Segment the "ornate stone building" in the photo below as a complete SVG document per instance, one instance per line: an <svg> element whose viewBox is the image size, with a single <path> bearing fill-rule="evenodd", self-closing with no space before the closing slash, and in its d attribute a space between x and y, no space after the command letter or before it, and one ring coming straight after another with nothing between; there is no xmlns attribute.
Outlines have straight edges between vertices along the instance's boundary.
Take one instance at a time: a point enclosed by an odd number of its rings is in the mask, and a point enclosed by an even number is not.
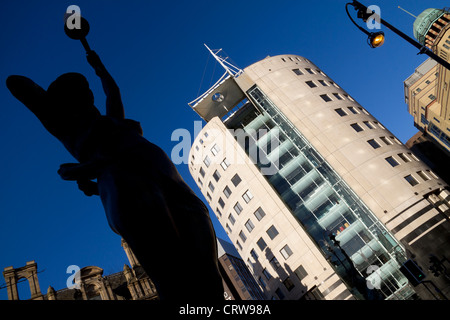
<svg viewBox="0 0 450 320"><path fill-rule="evenodd" d="M17 285L20 279L27 279L30 286L31 296L30 300L153 300L158 298L156 290L152 282L145 272L128 246L126 242L122 240L122 245L128 258L130 265L124 265L123 271L109 275L104 276L102 268L95 266L87 266L80 269L73 288L66 288L56 291L53 287L49 286L46 295L41 292L37 275L37 263L34 261L27 262L25 266L18 268L6 267L3 273L6 283L9 300L20 300Z"/></svg>
<svg viewBox="0 0 450 320"><path fill-rule="evenodd" d="M31 294L30 300L154 300L158 299L156 288L125 241L121 241L130 265L125 264L122 271L104 276L102 268L95 266L87 266L79 270L74 276L75 281L73 287L56 290L50 285L45 295L41 292L38 279L37 263L33 261L27 262L25 266L17 268L11 266L4 268L4 276L9 300L20 300L17 284L23 279L28 280ZM231 244L221 239L217 238L220 270L224 284L224 299L229 300L265 300L264 295L243 261Z"/></svg>

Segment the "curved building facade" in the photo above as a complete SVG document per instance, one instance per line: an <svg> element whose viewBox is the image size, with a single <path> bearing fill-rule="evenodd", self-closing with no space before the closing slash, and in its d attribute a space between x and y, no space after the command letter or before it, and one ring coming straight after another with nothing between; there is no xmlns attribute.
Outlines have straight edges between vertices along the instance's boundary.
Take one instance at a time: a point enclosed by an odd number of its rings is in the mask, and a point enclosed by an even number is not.
<svg viewBox="0 0 450 320"><path fill-rule="evenodd" d="M294 55L282 55L267 58L235 73L231 72L192 104L193 108L207 123L194 141L189 157L191 174L238 251L252 271L268 299L413 299L419 295L426 298L425 288L412 288L410 274L405 275L403 264L412 256L418 264L428 261L428 253L445 254L449 243L448 196L445 182L438 177L373 116L308 59ZM445 279L439 288L446 289Z"/></svg>

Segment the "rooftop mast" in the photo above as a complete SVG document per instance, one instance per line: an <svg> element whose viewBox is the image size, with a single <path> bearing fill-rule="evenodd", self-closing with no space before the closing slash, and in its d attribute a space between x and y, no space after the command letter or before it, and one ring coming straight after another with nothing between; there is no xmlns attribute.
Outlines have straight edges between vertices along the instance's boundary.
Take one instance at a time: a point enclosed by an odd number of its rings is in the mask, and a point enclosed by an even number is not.
<svg viewBox="0 0 450 320"><path fill-rule="evenodd" d="M226 71L231 77L238 77L243 71L229 62L227 61L228 57L223 58L217 54L223 49L215 49L214 51L209 48L206 44L204 44L205 46L211 54L220 64Z"/></svg>

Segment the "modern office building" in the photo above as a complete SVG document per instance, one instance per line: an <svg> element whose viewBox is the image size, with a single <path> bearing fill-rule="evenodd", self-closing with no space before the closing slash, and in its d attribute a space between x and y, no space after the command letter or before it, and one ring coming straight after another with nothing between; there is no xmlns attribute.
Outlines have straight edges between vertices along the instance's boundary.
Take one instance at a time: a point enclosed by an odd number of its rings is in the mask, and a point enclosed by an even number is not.
<svg viewBox="0 0 450 320"><path fill-rule="evenodd" d="M424 283L412 287L410 274L402 266L410 257L426 271L428 267L428 255L449 256L450 231L447 185L375 118L309 59L295 55L283 55L268 57L241 70L232 65L217 51L209 50L227 72L205 93L189 104L206 123L194 141L189 156L189 170L212 209L243 259L247 263L268 299L320 299L333 300L356 299L413 299L419 297L433 299ZM444 276L432 280L442 292L447 293L450 287Z"/></svg>
<svg viewBox="0 0 450 320"><path fill-rule="evenodd" d="M408 111L414 118L414 123L417 128L424 133L426 137L433 141L450 155L450 121L449 92L448 84L450 80L450 70L439 64L430 58L420 65L410 77L404 81L405 93L405 100L408 106ZM416 19L414 23L414 35L418 42L432 50L436 54L448 62L450 61L450 14L447 10L434 9L430 8L422 12Z"/></svg>

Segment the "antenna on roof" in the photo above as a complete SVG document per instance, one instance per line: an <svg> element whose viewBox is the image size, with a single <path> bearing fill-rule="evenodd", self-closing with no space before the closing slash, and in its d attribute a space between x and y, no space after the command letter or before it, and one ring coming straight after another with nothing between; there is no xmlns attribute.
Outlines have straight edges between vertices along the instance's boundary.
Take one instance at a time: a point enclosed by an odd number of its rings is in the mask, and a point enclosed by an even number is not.
<svg viewBox="0 0 450 320"><path fill-rule="evenodd" d="M242 70L230 63L231 62L226 61L229 57L224 58L218 55L218 53L223 50L221 49L215 49L214 51L209 48L206 44L204 44L213 57L217 60L230 76L234 77L234 78L238 76L242 73Z"/></svg>
<svg viewBox="0 0 450 320"><path fill-rule="evenodd" d="M398 7L398 8L407 13L415 18L416 18L418 17L409 12L399 6Z"/></svg>

